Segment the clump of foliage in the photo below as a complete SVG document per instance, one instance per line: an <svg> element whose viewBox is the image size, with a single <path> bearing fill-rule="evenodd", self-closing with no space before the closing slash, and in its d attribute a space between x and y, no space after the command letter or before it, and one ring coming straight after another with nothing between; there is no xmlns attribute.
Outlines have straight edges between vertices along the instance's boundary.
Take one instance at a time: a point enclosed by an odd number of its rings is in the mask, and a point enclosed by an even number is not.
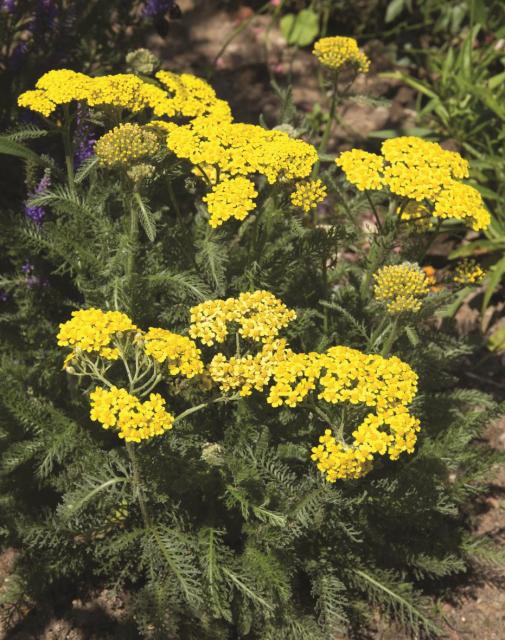
<svg viewBox="0 0 505 640"><path fill-rule="evenodd" d="M419 120L437 136L454 140L471 160L472 174L479 183L479 188L492 214L492 223L485 231L485 238L478 238L456 249L451 257L456 258L472 255L485 255L490 272L483 301L483 311L499 287L505 273L505 261L502 256L505 240L504 180L505 176L505 110L503 106L505 98L505 54L503 46L505 12L502 2L461 2L452 7L448 5L437 21L431 38L424 37L423 47L404 47L412 65L409 74L400 74L403 80L418 91Z"/></svg>
<svg viewBox="0 0 505 640"><path fill-rule="evenodd" d="M330 38L319 44L333 96L330 117L318 149L298 135L299 118L273 130L234 122L229 106L199 77L162 71L150 78L133 74L92 76L65 70L48 72L18 102L46 118L47 128L29 127L30 137L47 141L43 155L21 142L26 128L1 138L0 148L22 161L36 185L23 213L8 212L8 267L0 282L2 289L0 497L3 511L2 539L20 550L16 571L2 597L6 612L19 604L43 602L48 592L79 584L103 584L132 593L131 614L144 638L333 638L335 633L365 627L376 609L413 632L437 636L439 629L426 595L442 577L461 575L481 559L501 560L487 539L473 536L464 515L467 501L485 487L485 476L496 457L487 447L472 444L497 408L486 393L458 386L458 369L471 351L440 317L462 287L482 277L471 264L456 273L438 272L424 264L427 250L439 233L488 226L489 216L476 189L467 183L468 165L462 156L411 136L387 141L378 155L353 149L332 160L325 152L345 68L345 82L367 68L365 55L346 38Z"/></svg>

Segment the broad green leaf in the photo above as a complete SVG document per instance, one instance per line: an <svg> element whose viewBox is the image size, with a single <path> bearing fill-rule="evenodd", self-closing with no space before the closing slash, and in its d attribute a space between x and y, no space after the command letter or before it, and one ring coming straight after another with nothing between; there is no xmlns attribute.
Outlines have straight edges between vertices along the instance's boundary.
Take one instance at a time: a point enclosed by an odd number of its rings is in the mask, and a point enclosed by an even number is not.
<svg viewBox="0 0 505 640"><path fill-rule="evenodd" d="M281 32L288 44L303 47L312 43L319 33L319 18L317 13L309 9L305 9L296 14L287 14L281 19L280 24Z"/></svg>
<svg viewBox="0 0 505 640"><path fill-rule="evenodd" d="M505 238L501 239L493 240L479 240L471 242L456 249L449 256L450 260L461 257L465 257L479 253L492 253L496 251L505 250Z"/></svg>
<svg viewBox="0 0 505 640"><path fill-rule="evenodd" d="M493 89L501 87L505 85L505 71L502 72L497 74L489 79L487 84L490 89Z"/></svg>
<svg viewBox="0 0 505 640"><path fill-rule="evenodd" d="M488 340L487 346L490 351L501 351L505 350L505 325L492 333Z"/></svg>
<svg viewBox="0 0 505 640"><path fill-rule="evenodd" d="M405 3L404 0L391 0L387 8L385 15L385 22L388 23L393 22L401 13L405 7Z"/></svg>

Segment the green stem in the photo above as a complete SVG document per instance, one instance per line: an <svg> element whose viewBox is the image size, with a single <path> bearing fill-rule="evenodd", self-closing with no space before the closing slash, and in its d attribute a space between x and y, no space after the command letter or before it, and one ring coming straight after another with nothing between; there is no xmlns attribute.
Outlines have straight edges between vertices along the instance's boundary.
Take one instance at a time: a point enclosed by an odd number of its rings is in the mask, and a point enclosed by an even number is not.
<svg viewBox="0 0 505 640"><path fill-rule="evenodd" d="M328 119L319 147L318 152L320 155L325 153L327 148L332 127L335 118L338 101L339 94L338 93L338 83L337 76L335 73L332 90L330 106Z"/></svg>
<svg viewBox="0 0 505 640"><path fill-rule="evenodd" d="M133 493L138 502L146 530L151 528L151 519L148 511L143 487L138 464L137 458L133 444L130 442L126 442L126 449L132 465L132 477Z"/></svg>
<svg viewBox="0 0 505 640"><path fill-rule="evenodd" d="M227 402L236 400L240 399L240 394L236 394L232 396L222 396L210 401L192 407L184 411L175 418L173 424L175 424L181 420L194 413L206 408L212 404L222 402Z"/></svg>
<svg viewBox="0 0 505 640"><path fill-rule="evenodd" d="M399 319L397 315L392 324L390 333L388 335L381 351L381 355L384 357L388 356L395 341L398 336L398 325Z"/></svg>
<svg viewBox="0 0 505 640"><path fill-rule="evenodd" d="M130 206L130 213L129 236L130 245L126 268L126 276L127 286L130 292L130 311L131 313L134 305L133 303L135 264L139 228L138 227L138 215L136 209L132 206Z"/></svg>
<svg viewBox="0 0 505 640"><path fill-rule="evenodd" d="M117 340L115 345L119 352L121 360L122 361L126 371L129 383L129 392L132 393L133 391L134 380L128 363L126 354L121 345Z"/></svg>
<svg viewBox="0 0 505 640"><path fill-rule="evenodd" d="M91 371L93 377L105 384L108 388L112 388L113 385L101 374L97 367L90 359L83 355L82 357L83 362L88 365L88 366ZM83 372L86 375L90 375L88 370L84 369Z"/></svg>
<svg viewBox="0 0 505 640"><path fill-rule="evenodd" d="M383 229L377 209L368 191L369 190L365 190L365 194L367 199L369 203L375 218L379 232L381 232L382 234Z"/></svg>
<svg viewBox="0 0 505 640"><path fill-rule="evenodd" d="M173 188L172 184L172 180L168 180L168 192L170 201L173 207L177 217L177 221L182 225L182 216Z"/></svg>
<svg viewBox="0 0 505 640"><path fill-rule="evenodd" d="M68 185L72 192L75 192L75 180L73 160L73 155L71 135L71 121L68 103L63 106L64 118L63 128L62 131L67 175Z"/></svg>
<svg viewBox="0 0 505 640"><path fill-rule="evenodd" d="M383 330L384 326L387 321L388 317L387 315L383 315L377 327L372 332L369 339L368 344L368 350L374 350L376 341L380 336Z"/></svg>
<svg viewBox="0 0 505 640"><path fill-rule="evenodd" d="M152 391L159 383L162 379L162 375L158 373L152 377L147 383L139 388L135 389L136 394L142 397L146 395Z"/></svg>
<svg viewBox="0 0 505 640"><path fill-rule="evenodd" d="M239 24L225 39L221 47L211 63L211 66L206 78L210 81L216 69L216 65L218 61L224 53L232 41L244 30L245 30L256 17L266 12L270 6L270 2L266 2L261 8Z"/></svg>
<svg viewBox="0 0 505 640"><path fill-rule="evenodd" d="M338 74L334 72L330 106L328 118L318 150L318 155L320 156L326 152L327 147L331 131L336 114L336 110L338 103L339 94L338 89ZM320 164L320 158L314 165L311 176L313 180L317 178L319 174Z"/></svg>

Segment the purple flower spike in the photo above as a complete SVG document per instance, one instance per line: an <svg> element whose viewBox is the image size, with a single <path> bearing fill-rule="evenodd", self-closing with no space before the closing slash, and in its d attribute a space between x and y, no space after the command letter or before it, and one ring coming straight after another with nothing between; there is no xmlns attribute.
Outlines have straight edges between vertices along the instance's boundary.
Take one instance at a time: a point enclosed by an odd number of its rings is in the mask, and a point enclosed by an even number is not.
<svg viewBox="0 0 505 640"><path fill-rule="evenodd" d="M94 146L96 142L96 138L94 136L90 124L85 119L85 111L82 105L80 103L77 108L76 123L76 127L74 135L74 146L75 150L74 159L74 168L77 169L90 157L94 154Z"/></svg>
<svg viewBox="0 0 505 640"><path fill-rule="evenodd" d="M40 195L47 191L51 184L50 174L45 174L40 181L33 192L28 193L28 199L25 205L24 211L26 216L34 222L37 226L41 226L46 213L44 207L37 205L30 205L29 200L35 196Z"/></svg>
<svg viewBox="0 0 505 640"><path fill-rule="evenodd" d="M158 17L163 15L172 8L174 4L174 0L147 0L144 6L143 11L143 17Z"/></svg>
<svg viewBox="0 0 505 640"><path fill-rule="evenodd" d="M18 72L22 67L27 56L28 50L28 43L25 41L18 43L14 48L11 54L10 58L8 62L9 68L12 72Z"/></svg>
<svg viewBox="0 0 505 640"><path fill-rule="evenodd" d="M17 0L0 0L0 10L2 10L8 13L12 14L16 10L16 6Z"/></svg>

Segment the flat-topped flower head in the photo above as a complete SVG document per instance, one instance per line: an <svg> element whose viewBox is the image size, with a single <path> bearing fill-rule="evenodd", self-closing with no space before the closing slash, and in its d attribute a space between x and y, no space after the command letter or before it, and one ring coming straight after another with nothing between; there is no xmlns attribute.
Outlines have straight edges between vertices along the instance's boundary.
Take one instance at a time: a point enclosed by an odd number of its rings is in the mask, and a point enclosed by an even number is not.
<svg viewBox="0 0 505 640"><path fill-rule="evenodd" d="M315 180L310 180L305 182L301 182L297 184L294 192L289 196L293 205L302 209L305 213L309 212L325 199L327 195L327 191L326 187L320 179Z"/></svg>
<svg viewBox="0 0 505 640"><path fill-rule="evenodd" d="M342 169L348 181L355 185L360 190L376 190L382 188L383 184L384 159L381 156L358 149L352 149L352 150L341 153L335 161L337 165Z"/></svg>
<svg viewBox="0 0 505 640"><path fill-rule="evenodd" d="M275 370L277 364L282 361L292 352L286 348L286 341L282 339L277 339L265 343L256 355L248 354L242 357L236 356L228 358L222 353L216 354L209 365L209 373L212 379L224 393L237 389L242 397L250 396L254 390L261 392L269 382Z"/></svg>
<svg viewBox="0 0 505 640"><path fill-rule="evenodd" d="M357 41L350 37L336 36L334 37L325 37L318 40L314 46L313 53L318 59L321 64L330 69L334 70L338 70L345 66L353 66L359 71L365 73L369 70L370 65L370 61L364 52L359 49Z"/></svg>
<svg viewBox="0 0 505 640"><path fill-rule="evenodd" d="M129 332L138 330L127 315L118 311L104 311L94 308L81 310L73 311L71 320L61 324L57 338L59 346L70 347L74 352L78 350L90 353L95 352L107 359L113 360L119 358L119 351L111 344L114 337L125 332Z"/></svg>
<svg viewBox="0 0 505 640"><path fill-rule="evenodd" d="M318 157L315 148L305 141L290 137L287 133L277 130L268 130L256 125L217 121L215 116L196 118L189 124L171 128L166 138L167 146L177 157L186 159L196 166L213 166L221 174L232 177L240 175L246 177L261 175L265 176L270 184L283 180L303 179L309 176Z"/></svg>
<svg viewBox="0 0 505 640"><path fill-rule="evenodd" d="M417 376L409 366L394 356L387 359L377 355L369 355L348 347L335 346L322 353L289 353L275 369L267 402L273 406L286 405L293 408L305 399L309 393L317 390L317 399L334 404L347 401L353 404L363 403L370 407L385 409L401 404L409 404L413 399L417 389Z"/></svg>
<svg viewBox="0 0 505 640"><path fill-rule="evenodd" d="M376 300L386 303L386 307L389 313L394 314L405 312L418 312L422 305L422 300L429 292L429 281L425 272L416 264L405 262L398 265L388 265L378 270L373 276L375 281L374 296Z"/></svg>
<svg viewBox="0 0 505 640"><path fill-rule="evenodd" d="M219 226L228 219L233 218L239 220L243 220L251 211L255 209L255 199L258 194L252 181L241 176L229 178L217 183L207 195L203 199L206 203L210 216L209 223L211 227L215 228Z"/></svg>
<svg viewBox="0 0 505 640"><path fill-rule="evenodd" d="M338 479L361 477L369 470L375 455L387 455L394 461L404 452L412 453L420 426L418 419L411 415L407 408L414 398L417 391L418 377L414 371L397 357L384 358L378 355L370 355L345 346L335 346L322 353L295 353L287 349L273 365L271 375L272 382L266 402L275 407L283 406L296 407L312 393L320 401L335 404L346 402L356 405L361 404L376 411L367 415L352 433L352 442L337 441L329 429L320 439L320 444L312 449L312 458L328 481L334 482Z"/></svg>
<svg viewBox="0 0 505 640"><path fill-rule="evenodd" d="M127 442L139 442L161 434L173 428L174 416L165 410L165 401L158 393L151 393L147 401L142 402L136 397L130 394L124 389L113 386L108 389L98 387L90 394L91 406L90 418L94 421L100 422L104 429L116 429L119 437Z"/></svg>
<svg viewBox="0 0 505 640"><path fill-rule="evenodd" d="M84 102L91 107L101 107L106 106L129 110L136 113L149 108L156 117L166 116L171 117L179 116L191 118L212 115L223 120L231 121L230 107L225 101L218 99L212 87L203 80L189 74L178 75L167 71L160 71L155 76L163 87L145 81L133 74L118 74L93 77L66 69L50 70L38 80L35 88L20 95L18 99L19 106L25 107L49 117L59 105L68 104L74 101Z"/></svg>
<svg viewBox="0 0 505 640"><path fill-rule="evenodd" d="M353 433L353 441L349 444L337 440L330 429L326 429L324 435L319 438L320 444L312 448L312 453L311 457L328 482L333 483L340 479L357 479L366 474L372 467L372 463L376 455L387 455L392 460L397 460L402 453L413 453L417 438L417 433L420 429L420 424L418 419L411 415L405 407L400 406L386 411L380 411L376 414L369 414Z"/></svg>
<svg viewBox="0 0 505 640"><path fill-rule="evenodd" d="M265 343L278 336L279 332L297 317L293 310L288 309L284 303L268 291L259 290L252 292L241 293L238 298L230 298L223 300L208 300L191 308L191 317L190 336L195 339L199 339L205 345L212 346L215 342L222 343L229 334L230 325L234 323L238 325L238 333L241 337L255 341Z"/></svg>
<svg viewBox="0 0 505 640"><path fill-rule="evenodd" d="M336 159L336 164L341 167L348 180L360 190L383 190L394 196L399 196L403 220L415 222L419 217L419 228L425 230L431 223L430 218L449 219L460 221L477 231L484 229L490 224L490 214L485 208L479 193L475 188L460 181L469 176L468 163L458 152L443 149L439 144L411 136L404 136L383 141L381 156L356 149L344 152Z"/></svg>
<svg viewBox="0 0 505 640"><path fill-rule="evenodd" d="M158 362L167 364L170 375L182 375L188 378L191 378L203 372L203 363L200 357L201 352L194 341L189 338L161 328L150 328L143 337L144 351Z"/></svg>
<svg viewBox="0 0 505 640"><path fill-rule="evenodd" d="M474 231L479 231L487 228L491 221L490 214L485 207L480 193L472 186L451 180L446 185L438 194L435 200L434 215L441 219L455 219L467 223Z"/></svg>
<svg viewBox="0 0 505 640"><path fill-rule="evenodd" d="M150 156L153 156L160 149L157 135L154 131L133 123L126 123L118 126L107 133L98 140L95 146L95 152L101 164L110 167L121 165L126 166Z"/></svg>
<svg viewBox="0 0 505 640"><path fill-rule="evenodd" d="M453 280L456 284L463 285L472 285L481 283L487 273L480 267L474 259L467 259L461 261L456 267Z"/></svg>

